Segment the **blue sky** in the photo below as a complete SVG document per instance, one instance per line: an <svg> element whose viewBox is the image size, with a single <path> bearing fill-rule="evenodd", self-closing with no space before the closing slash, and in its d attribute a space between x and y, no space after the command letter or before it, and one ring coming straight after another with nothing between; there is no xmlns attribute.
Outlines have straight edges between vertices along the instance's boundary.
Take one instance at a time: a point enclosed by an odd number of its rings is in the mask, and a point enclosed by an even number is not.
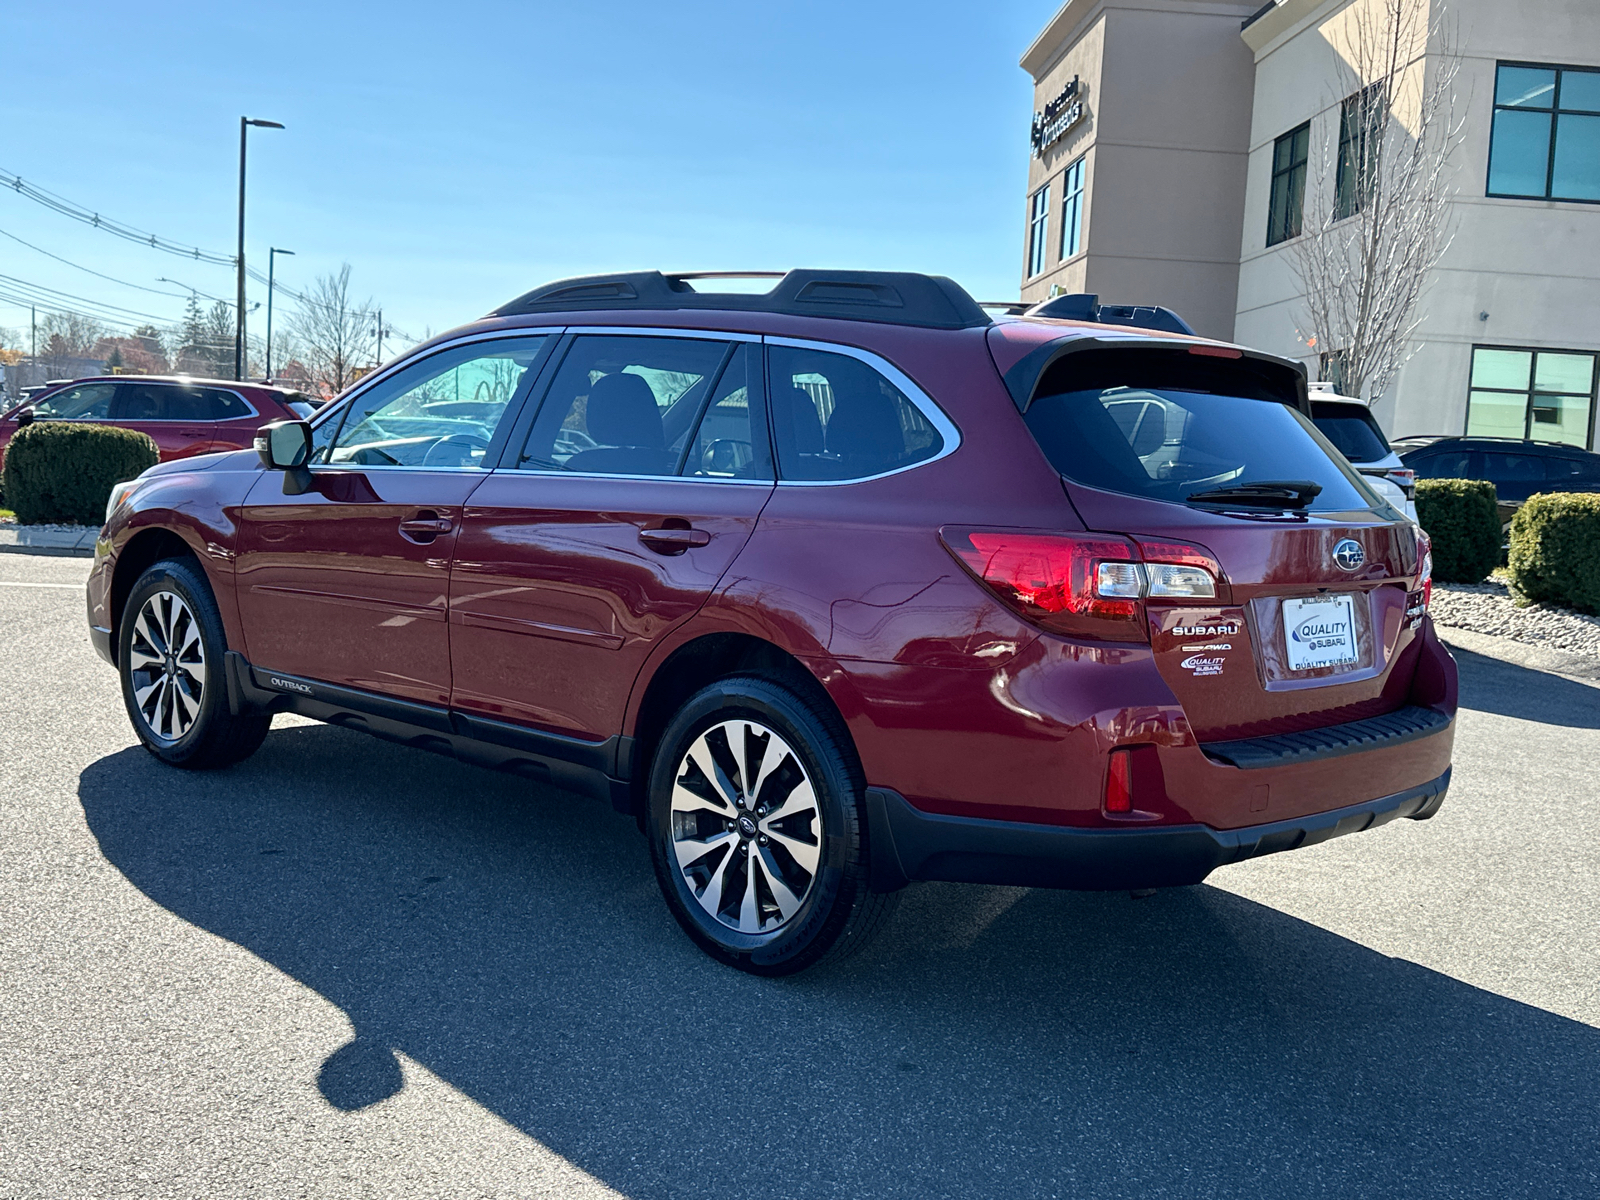
<svg viewBox="0 0 1600 1200"><path fill-rule="evenodd" d="M388 322L415 336L452 327L549 278L616 269L778 269L800 265L920 270L951 275L984 300L1018 295L1031 88L1016 59L1057 7L1053 0L908 3L703 3L229 4L225 3L8 5L0 73L0 169L141 230L230 254L235 238L238 116L274 118L289 128L251 133L247 258L264 269L268 244L297 251L278 265L291 287L350 262L356 294L382 302ZM231 268L193 263L115 239L0 188L0 231L128 283L182 293L157 277L231 298ZM98 279L0 236L0 274L174 321L184 302ZM0 306L0 326L25 330L27 312Z"/></svg>

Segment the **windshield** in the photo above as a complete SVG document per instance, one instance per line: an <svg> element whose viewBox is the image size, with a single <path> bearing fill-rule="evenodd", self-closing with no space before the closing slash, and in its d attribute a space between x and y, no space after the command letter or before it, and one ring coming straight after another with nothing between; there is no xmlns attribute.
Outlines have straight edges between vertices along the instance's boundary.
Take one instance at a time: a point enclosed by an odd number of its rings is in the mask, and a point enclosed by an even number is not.
<svg viewBox="0 0 1600 1200"><path fill-rule="evenodd" d="M1310 511L1338 511L1372 507L1375 498L1330 455L1331 446L1299 411L1275 401L1171 388L1115 386L1037 397L1026 411L1026 423L1053 466L1071 480L1106 490L1180 503L1201 492L1265 482L1306 481L1322 488L1309 505Z"/></svg>
<svg viewBox="0 0 1600 1200"><path fill-rule="evenodd" d="M1313 420L1316 426L1343 455L1353 463L1375 463L1387 457L1392 451L1375 419L1367 409L1353 405L1313 401Z"/></svg>

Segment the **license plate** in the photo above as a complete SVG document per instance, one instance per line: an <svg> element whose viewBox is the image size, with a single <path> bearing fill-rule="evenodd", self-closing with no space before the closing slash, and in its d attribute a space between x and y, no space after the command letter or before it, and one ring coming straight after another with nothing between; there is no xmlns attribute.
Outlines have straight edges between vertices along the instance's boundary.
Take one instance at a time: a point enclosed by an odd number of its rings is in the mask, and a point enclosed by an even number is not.
<svg viewBox="0 0 1600 1200"><path fill-rule="evenodd" d="M1354 606L1352 597L1346 593L1304 598L1286 599L1281 603L1289 670L1299 671L1357 663L1357 644L1353 618Z"/></svg>

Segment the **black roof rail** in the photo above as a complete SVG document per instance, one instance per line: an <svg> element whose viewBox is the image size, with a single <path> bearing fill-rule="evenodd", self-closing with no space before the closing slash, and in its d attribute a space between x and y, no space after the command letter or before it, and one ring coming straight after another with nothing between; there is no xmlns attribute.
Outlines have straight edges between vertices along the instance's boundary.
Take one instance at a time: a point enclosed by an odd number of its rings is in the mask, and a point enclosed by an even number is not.
<svg viewBox="0 0 1600 1200"><path fill-rule="evenodd" d="M658 271L631 272L564 279L543 285L497 308L489 315L502 317L547 312L700 309L815 316L942 329L968 328L990 324L990 318L963 288L946 277L903 272L798 269L782 274L770 291L758 294L698 290L695 281L737 277L773 277L769 272L687 272L668 275Z"/></svg>
<svg viewBox="0 0 1600 1200"><path fill-rule="evenodd" d="M1097 294L1077 293L1062 295L1035 305L1024 315L1131 326L1194 336L1196 331L1175 311L1161 306L1145 305L1101 305Z"/></svg>

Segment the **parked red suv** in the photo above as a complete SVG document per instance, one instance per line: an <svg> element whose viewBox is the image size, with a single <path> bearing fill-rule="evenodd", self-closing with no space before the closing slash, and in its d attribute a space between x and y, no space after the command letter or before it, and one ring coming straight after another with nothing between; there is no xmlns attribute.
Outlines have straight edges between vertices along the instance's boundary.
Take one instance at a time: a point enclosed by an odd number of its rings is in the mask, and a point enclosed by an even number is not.
<svg viewBox="0 0 1600 1200"><path fill-rule="evenodd" d="M1101 889L1197 884L1216 866L1438 811L1449 779L1457 671L1429 622L1430 560L1425 537L1348 468L1312 424L1304 374L1297 363L1199 338L1066 320L992 319L950 280L909 274L791 271L764 296L708 293L706 278L637 273L548 284L386 366L310 422L272 422L249 451L158 465L115 496L88 589L93 643L119 670L133 726L149 751L175 766L220 767L252 753L276 711L292 711L603 797L641 822L667 903L690 937L715 957L753 973L782 974L863 942L910 880L946 880Z"/></svg>
<svg viewBox="0 0 1600 1200"><path fill-rule="evenodd" d="M123 375L79 379L54 385L0 415L0 457L19 427L32 421L77 421L135 429L153 437L163 461L211 452L248 448L263 421L309 417L317 408L304 394L274 385L194 379L188 377Z"/></svg>

